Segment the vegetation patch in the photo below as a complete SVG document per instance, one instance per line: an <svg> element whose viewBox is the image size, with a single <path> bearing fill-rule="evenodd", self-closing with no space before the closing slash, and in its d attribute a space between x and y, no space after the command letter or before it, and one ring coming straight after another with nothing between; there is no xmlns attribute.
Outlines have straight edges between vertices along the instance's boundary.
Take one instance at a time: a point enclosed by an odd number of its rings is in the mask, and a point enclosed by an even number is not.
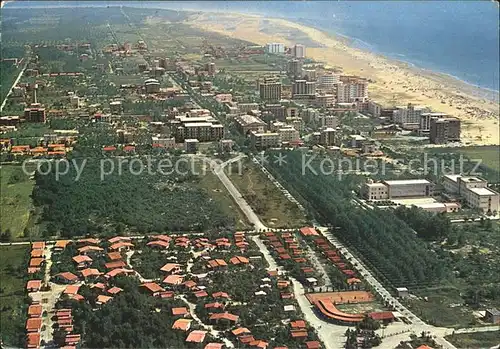
<svg viewBox="0 0 500 349"><path fill-rule="evenodd" d="M28 245L19 245L15 246L0 246L0 301L1 305L0 312L0 334L3 344L8 346L23 347L25 335L25 322L27 315L27 297L25 291L25 287L27 280L26 269L27 271L30 250Z"/></svg>

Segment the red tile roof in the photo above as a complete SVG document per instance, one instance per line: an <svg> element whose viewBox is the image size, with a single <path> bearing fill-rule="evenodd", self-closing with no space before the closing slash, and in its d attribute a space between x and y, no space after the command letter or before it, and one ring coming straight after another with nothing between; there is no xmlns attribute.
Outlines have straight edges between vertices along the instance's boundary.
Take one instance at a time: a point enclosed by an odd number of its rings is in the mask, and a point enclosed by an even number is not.
<svg viewBox="0 0 500 349"><path fill-rule="evenodd" d="M290 326L295 329L303 328L307 328L306 323L304 320L298 320L290 322Z"/></svg>
<svg viewBox="0 0 500 349"><path fill-rule="evenodd" d="M38 318L29 318L26 322L26 330L29 332L38 331L41 329L42 325L42 318L40 317L36 317Z"/></svg>
<svg viewBox="0 0 500 349"><path fill-rule="evenodd" d="M180 285L183 281L184 277L180 275L178 275L172 274L174 275L168 275L162 282L170 285Z"/></svg>
<svg viewBox="0 0 500 349"><path fill-rule="evenodd" d="M114 298L106 295L98 295L96 302L99 303L104 304L111 300L112 299Z"/></svg>
<svg viewBox="0 0 500 349"><path fill-rule="evenodd" d="M98 269L92 268L88 268L81 271L82 276L85 278L93 276L98 276L102 274Z"/></svg>
<svg viewBox="0 0 500 349"><path fill-rule="evenodd" d="M121 241L114 244L109 247L110 250L117 250L123 247L133 247L134 245L132 243L128 242L123 242Z"/></svg>
<svg viewBox="0 0 500 349"><path fill-rule="evenodd" d="M65 294L73 294L71 295L77 294L78 291L80 287L80 285L68 285L63 292Z"/></svg>
<svg viewBox="0 0 500 349"><path fill-rule="evenodd" d="M186 342L202 343L204 341L207 331L196 330L189 333L189 334L186 339Z"/></svg>
<svg viewBox="0 0 500 349"><path fill-rule="evenodd" d="M38 258L43 256L44 252L44 250L40 250L36 249L38 250L32 250L31 253L31 257L35 257L35 258L39 257Z"/></svg>
<svg viewBox="0 0 500 349"><path fill-rule="evenodd" d="M178 319L173 323L172 328L173 329L181 330L185 331L189 330L190 326L192 320L188 319L185 319L181 318L183 319Z"/></svg>
<svg viewBox="0 0 500 349"><path fill-rule="evenodd" d="M201 291L194 292L194 294L196 298L200 298L207 297L208 295L208 293L204 290L199 290Z"/></svg>
<svg viewBox="0 0 500 349"><path fill-rule="evenodd" d="M317 236L319 235L317 231L314 228L310 227L304 227L300 229L301 234L304 236ZM310 347L309 349L311 349Z"/></svg>
<svg viewBox="0 0 500 349"><path fill-rule="evenodd" d="M169 247L169 243L165 241L161 240L157 240L149 242L145 245L149 246L153 246L167 248Z"/></svg>
<svg viewBox="0 0 500 349"><path fill-rule="evenodd" d="M26 289L29 291L32 290L39 290L41 287L42 281L40 280L29 280L27 283Z"/></svg>
<svg viewBox="0 0 500 349"><path fill-rule="evenodd" d="M113 287L109 289L108 288L107 293L115 295L123 291L124 290L118 287Z"/></svg>
<svg viewBox="0 0 500 349"><path fill-rule="evenodd" d="M78 264L86 262L92 262L92 258L89 257L85 255L77 255L72 258L74 262L76 262Z"/></svg>
<svg viewBox="0 0 500 349"><path fill-rule="evenodd" d="M251 332L251 331L244 327L238 327L240 328L233 329L231 332L236 336L241 336L239 335L247 333L250 334Z"/></svg>
<svg viewBox="0 0 500 349"><path fill-rule="evenodd" d="M307 349L317 349L321 348L321 343L318 341L308 341L306 342L305 342Z"/></svg>
<svg viewBox="0 0 500 349"><path fill-rule="evenodd" d="M164 265L160 270L166 272L170 272L176 269L180 268L180 264L174 263L168 263Z"/></svg>
<svg viewBox="0 0 500 349"><path fill-rule="evenodd" d="M43 258L31 258L30 263L29 261L29 266L32 267L40 267L44 260Z"/></svg>
<svg viewBox="0 0 500 349"><path fill-rule="evenodd" d="M234 322L237 322L239 318L239 316L233 314L227 313L229 312L225 312L223 313L216 313L212 314L209 318L211 320L226 320Z"/></svg>
<svg viewBox="0 0 500 349"><path fill-rule="evenodd" d="M118 260L120 260L122 257L120 252L111 252L107 254L108 258L113 261Z"/></svg>
<svg viewBox="0 0 500 349"><path fill-rule="evenodd" d="M70 272L63 272L58 274L55 276L64 279L68 281L74 281L78 280L78 277L72 273Z"/></svg>
<svg viewBox="0 0 500 349"><path fill-rule="evenodd" d="M230 298L228 294L225 292L218 291L220 292L216 292L212 294L212 297L215 298Z"/></svg>
<svg viewBox="0 0 500 349"><path fill-rule="evenodd" d="M80 248L77 250L81 253L83 253L93 251L103 251L103 248L96 246L84 246Z"/></svg>
<svg viewBox="0 0 500 349"><path fill-rule="evenodd" d="M120 260L116 260L111 262L105 263L105 267L106 269L110 269L121 268L126 267L126 263L124 261Z"/></svg>
<svg viewBox="0 0 500 349"><path fill-rule="evenodd" d="M36 332L34 333L28 333L27 336L27 343L28 348L38 348L40 345L41 341L41 337L40 333Z"/></svg>
<svg viewBox="0 0 500 349"><path fill-rule="evenodd" d="M94 244L94 245L98 244L100 240L99 240L95 238L86 238L78 240L78 243L83 243Z"/></svg>
<svg viewBox="0 0 500 349"><path fill-rule="evenodd" d="M30 305L28 309L28 315L31 317L37 317L42 315L43 311L42 306L40 305Z"/></svg>
<svg viewBox="0 0 500 349"><path fill-rule="evenodd" d="M189 314L189 312L187 308L185 307L174 307L176 308L172 308L172 314L176 316L178 315L182 315L183 316Z"/></svg>
<svg viewBox="0 0 500 349"><path fill-rule="evenodd" d="M56 244L55 242L54 248L61 248L63 249L69 244L70 240L58 240L57 242L56 240Z"/></svg>
<svg viewBox="0 0 500 349"><path fill-rule="evenodd" d="M33 250L38 249L44 249L45 247L45 242L41 241L37 241L39 242L33 242L32 244L32 248Z"/></svg>
<svg viewBox="0 0 500 349"><path fill-rule="evenodd" d="M164 290L161 286L153 282L149 282L141 285L141 287L143 287L147 289L151 292L154 293L159 292L163 292Z"/></svg>
<svg viewBox="0 0 500 349"><path fill-rule="evenodd" d="M235 265L240 264L247 264L249 263L249 259L245 257L241 256L235 256L230 259L230 262Z"/></svg>
<svg viewBox="0 0 500 349"><path fill-rule="evenodd" d="M222 349L224 345L223 343L209 343L203 348L206 349Z"/></svg>
<svg viewBox="0 0 500 349"><path fill-rule="evenodd" d="M129 241L132 239L129 237L118 236L108 239L108 242L112 244L113 244L120 241Z"/></svg>
<svg viewBox="0 0 500 349"><path fill-rule="evenodd" d="M107 278L112 277L114 277L121 274L130 274L134 273L134 271L130 269L118 268L116 269L114 269L105 274L105 275Z"/></svg>

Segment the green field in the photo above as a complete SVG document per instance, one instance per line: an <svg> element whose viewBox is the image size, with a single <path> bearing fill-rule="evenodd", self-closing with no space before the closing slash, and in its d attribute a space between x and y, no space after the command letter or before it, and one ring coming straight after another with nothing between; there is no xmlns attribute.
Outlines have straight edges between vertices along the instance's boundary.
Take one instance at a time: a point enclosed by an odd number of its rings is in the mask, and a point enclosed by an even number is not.
<svg viewBox="0 0 500 349"><path fill-rule="evenodd" d="M247 202L253 209L266 226L278 228L287 227L302 227L308 224L304 212L301 212L297 205L288 200L285 196L267 177L259 168L247 159L242 165L241 172L236 166L226 169L228 176L240 192Z"/></svg>
<svg viewBox="0 0 500 349"><path fill-rule="evenodd" d="M22 237L30 217L30 211L32 207L31 195L33 190L34 183L22 170L21 166L9 165L2 165L0 169L1 192L0 225L2 233L9 232L12 238Z"/></svg>
<svg viewBox="0 0 500 349"><path fill-rule="evenodd" d="M459 153L471 160L481 160L482 165L487 168L496 172L500 172L500 148L497 146L473 146L471 147L449 148L435 149L431 150L434 152L445 153Z"/></svg>
<svg viewBox="0 0 500 349"><path fill-rule="evenodd" d="M11 346L23 347L23 342L25 334L24 323L26 318L27 304L24 291L26 279L26 271L29 255L29 245L24 245L20 246L0 246L0 311L0 332L1 338L4 344Z"/></svg>
<svg viewBox="0 0 500 349"><path fill-rule="evenodd" d="M493 332L484 332L476 333L460 334L456 334L445 337L448 341L455 345L459 349L463 348L472 349L489 348L496 345L500 344L500 331L495 331Z"/></svg>

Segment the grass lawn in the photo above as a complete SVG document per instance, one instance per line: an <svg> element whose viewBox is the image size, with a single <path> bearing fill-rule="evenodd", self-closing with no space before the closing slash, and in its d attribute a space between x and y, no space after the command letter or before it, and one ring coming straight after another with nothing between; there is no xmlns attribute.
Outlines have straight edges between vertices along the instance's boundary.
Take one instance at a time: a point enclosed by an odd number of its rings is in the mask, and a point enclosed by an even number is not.
<svg viewBox="0 0 500 349"><path fill-rule="evenodd" d="M242 166L241 174L237 167L230 168L226 168L226 172L233 183L237 187L244 198L264 223L266 226L279 228L282 227L302 227L308 223L305 216L294 203L290 202L285 196L266 176L260 169L246 158Z"/></svg>
<svg viewBox="0 0 500 349"><path fill-rule="evenodd" d="M500 149L496 146L477 146L475 147L470 147L458 148L457 150L472 159L481 159L485 166L497 171L500 171Z"/></svg>
<svg viewBox="0 0 500 349"><path fill-rule="evenodd" d="M0 311L0 333L2 341L7 345L12 346L23 347L23 342L25 334L25 324L27 308L27 304L25 292L26 272L29 256L29 245L18 245L16 246L0 246Z"/></svg>
<svg viewBox="0 0 500 349"><path fill-rule="evenodd" d="M252 228L245 216L234 202L230 194L216 175L208 169L206 168L204 174L200 175L200 180L197 184L206 191L210 197L221 205L226 215L234 217L236 222L236 229L241 230L251 229Z"/></svg>
<svg viewBox="0 0 500 349"><path fill-rule="evenodd" d="M411 299L405 302L415 314L431 325L454 328L469 327L476 324L476 320L471 310L462 306L463 300L458 289L445 288L441 289L428 289L424 291L419 291L418 294L422 299ZM429 297L427 301L422 298Z"/></svg>
<svg viewBox="0 0 500 349"><path fill-rule="evenodd" d="M22 237L30 217L30 210L32 207L31 195L33 190L34 180L29 179L29 177L25 175L20 166L10 165L2 165L0 169L0 178L1 184L0 195L1 193L0 223L1 231L4 232L10 230L12 238Z"/></svg>
<svg viewBox="0 0 500 349"><path fill-rule="evenodd" d="M500 331L495 331L491 332L486 332L474 333L460 334L450 335L445 337L448 341L455 345L458 348L478 348L476 349L485 348L489 348L496 345L500 344Z"/></svg>

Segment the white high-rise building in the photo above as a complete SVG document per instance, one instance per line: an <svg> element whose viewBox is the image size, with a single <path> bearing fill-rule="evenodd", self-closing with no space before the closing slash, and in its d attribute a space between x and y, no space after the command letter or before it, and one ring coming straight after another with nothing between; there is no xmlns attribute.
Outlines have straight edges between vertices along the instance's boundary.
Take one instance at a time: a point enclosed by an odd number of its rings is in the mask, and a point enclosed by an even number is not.
<svg viewBox="0 0 500 349"><path fill-rule="evenodd" d="M329 73L319 76L318 81L319 88L325 90L332 91L335 89L335 85L339 82L340 75L338 74L332 73Z"/></svg>
<svg viewBox="0 0 500 349"><path fill-rule="evenodd" d="M368 88L367 90L368 83L365 79L354 76L340 76L340 80L336 85L335 83L336 89L337 103L351 103L357 101L365 101L368 97Z"/></svg>
<svg viewBox="0 0 500 349"><path fill-rule="evenodd" d="M305 58L305 46L300 44L296 44L292 49L292 55L297 58Z"/></svg>
<svg viewBox="0 0 500 349"><path fill-rule="evenodd" d="M266 51L267 53L276 54L285 53L285 45L282 43L267 43L266 46Z"/></svg>

